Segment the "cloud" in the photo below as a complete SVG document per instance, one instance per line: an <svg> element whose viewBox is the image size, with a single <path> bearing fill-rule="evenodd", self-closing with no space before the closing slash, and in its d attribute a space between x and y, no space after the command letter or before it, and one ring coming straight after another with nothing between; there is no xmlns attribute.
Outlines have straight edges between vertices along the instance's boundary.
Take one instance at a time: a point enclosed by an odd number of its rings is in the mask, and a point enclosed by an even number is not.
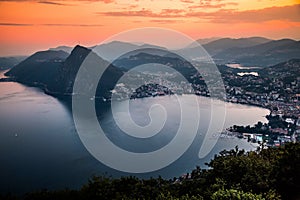
<svg viewBox="0 0 300 200"><path fill-rule="evenodd" d="M234 9L221 9L212 12L204 11L196 9L187 10L179 9L163 9L159 12L153 12L152 10L143 8L143 9L138 10L119 11L101 12L96 13L104 16L123 17L134 17L157 18L165 18L169 19L180 18L197 18L212 23L256 23L268 21L279 20L295 22L300 22L300 3L295 5L279 7L272 7L256 10L251 10L241 11Z"/></svg>
<svg viewBox="0 0 300 200"><path fill-rule="evenodd" d="M33 26L33 24L29 24L19 23L0 23L0 26Z"/></svg>
<svg viewBox="0 0 300 200"><path fill-rule="evenodd" d="M99 27L104 25L100 24L39 24L37 25L44 26L66 26L81 27Z"/></svg>
<svg viewBox="0 0 300 200"><path fill-rule="evenodd" d="M137 5L130 5L128 6L131 10L132 9L139 7L139 5L135 4Z"/></svg>
<svg viewBox="0 0 300 200"><path fill-rule="evenodd" d="M49 1L38 1L37 3L43 4L56 5L61 5L64 6L69 4L67 4L61 3Z"/></svg>
<svg viewBox="0 0 300 200"><path fill-rule="evenodd" d="M225 3L216 3L218 4L205 3L192 5L187 8L192 9L196 9L200 8L203 9L218 8L222 8L228 6L235 6L239 5L238 3L234 2L227 2Z"/></svg>
<svg viewBox="0 0 300 200"><path fill-rule="evenodd" d="M102 15L105 16L126 17L143 17L160 18L171 18L184 17L184 10L174 9L164 9L159 13L155 13L148 9L142 8L144 9L138 10L120 11L102 12L97 12L96 14ZM183 14L179 14L182 13L183 13Z"/></svg>
<svg viewBox="0 0 300 200"><path fill-rule="evenodd" d="M106 4L115 2L115 0L98 0L99 1L102 2L106 3ZM96 1L97 1L97 0L94 0Z"/></svg>
<svg viewBox="0 0 300 200"><path fill-rule="evenodd" d="M125 17L132 17L136 16L141 17L148 17L153 15L155 14L151 11L147 9L142 8L144 9L140 10L138 10L132 11L134 10L128 11L117 11L101 12L97 12L97 14L106 16L110 16Z"/></svg>
<svg viewBox="0 0 300 200"><path fill-rule="evenodd" d="M194 3L194 1L192 0L180 0L181 2L186 3Z"/></svg>
<svg viewBox="0 0 300 200"><path fill-rule="evenodd" d="M137 4L128 4L126 5L121 5L123 6L119 9L125 10L129 10L138 8L140 6Z"/></svg>
<svg viewBox="0 0 300 200"><path fill-rule="evenodd" d="M161 15L174 14L180 14L185 12L185 10L181 9L162 9L161 14L160 12Z"/></svg>
<svg viewBox="0 0 300 200"><path fill-rule="evenodd" d="M252 23L256 23L275 20L282 20L287 21L300 22L300 4L295 5L280 7L271 7L258 10L236 11L238 10L221 10L214 12L191 12L186 14L186 17L196 17L204 19L209 20L209 22L220 23L238 23L243 22Z"/></svg>
<svg viewBox="0 0 300 200"><path fill-rule="evenodd" d="M30 0L0 0L0 2L31 2L42 3L46 4L59 5L65 5L64 3L60 3L58 2L63 2L64 0L47 1ZM91 2L102 2L107 4L112 3L113 3L117 0L74 0L74 1Z"/></svg>
<svg viewBox="0 0 300 200"><path fill-rule="evenodd" d="M131 22L136 23L142 23L144 21L138 20L134 20Z"/></svg>
<svg viewBox="0 0 300 200"><path fill-rule="evenodd" d="M174 20L160 19L153 19L155 20L151 20L148 22L159 23L164 24L177 23L181 21L182 20Z"/></svg>
<svg viewBox="0 0 300 200"><path fill-rule="evenodd" d="M200 3L201 4L215 2L220 2L224 0L199 0L196 2L192 0L180 0L181 2L186 3Z"/></svg>
<svg viewBox="0 0 300 200"><path fill-rule="evenodd" d="M20 23L0 23L0 26L53 26L70 27L99 27L104 25L101 24L36 24Z"/></svg>

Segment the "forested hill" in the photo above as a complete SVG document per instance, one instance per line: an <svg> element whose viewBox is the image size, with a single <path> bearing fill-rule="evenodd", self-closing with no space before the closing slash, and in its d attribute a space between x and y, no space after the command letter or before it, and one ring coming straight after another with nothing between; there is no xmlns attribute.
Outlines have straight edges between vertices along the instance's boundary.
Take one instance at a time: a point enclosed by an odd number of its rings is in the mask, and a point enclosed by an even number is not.
<svg viewBox="0 0 300 200"><path fill-rule="evenodd" d="M43 89L49 94L57 96L68 96L72 94L74 81L75 81L76 75L81 65L89 54L89 60L85 62L90 65L94 65L95 67L102 68L109 64L109 63L98 56L89 49L78 45L74 48L70 54L60 50L58 51L51 50L39 52L34 54L14 67L5 74L13 80L31 86L41 87ZM109 65L104 74L104 78L100 80L102 87L97 87L97 93L99 97L108 96L109 91L112 89L115 83L122 75L122 71L111 65ZM87 88L91 85L89 81L91 78L87 74L82 82Z"/></svg>
<svg viewBox="0 0 300 200"><path fill-rule="evenodd" d="M165 180L160 177L143 180L133 177L126 177L115 179L107 177L92 177L88 183L78 190L67 189L55 191L49 191L45 190L24 195L21 199L32 200L57 199L88 200L99 199L103 200L120 199L154 199L165 200L169 199L178 200L186 200L190 199L199 200L205 199L220 200L259 200L268 199L277 200L281 199L292 200L300 199L300 143L289 143L284 146L277 148L271 148L253 152L246 152L237 148L229 151L223 151L208 163L209 169L202 169L198 167L189 174L172 180ZM18 199L10 195L6 196L2 196L2 199Z"/></svg>

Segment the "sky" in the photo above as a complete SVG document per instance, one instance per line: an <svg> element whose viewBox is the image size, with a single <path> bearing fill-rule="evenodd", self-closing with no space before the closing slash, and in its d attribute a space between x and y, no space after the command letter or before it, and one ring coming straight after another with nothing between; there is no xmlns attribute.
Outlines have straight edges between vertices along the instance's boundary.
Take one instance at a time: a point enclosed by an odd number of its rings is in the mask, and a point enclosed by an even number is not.
<svg viewBox="0 0 300 200"><path fill-rule="evenodd" d="M272 39L291 38L300 41L300 0L130 0L75 0L71 1L65 0L0 0L0 56L23 55L29 55L39 50L43 50L62 45L74 46L78 44L85 46L92 46L100 43L112 35L131 29L147 27L158 27L172 29L183 33L194 39L217 37L227 37L236 38L256 36L266 37Z"/></svg>

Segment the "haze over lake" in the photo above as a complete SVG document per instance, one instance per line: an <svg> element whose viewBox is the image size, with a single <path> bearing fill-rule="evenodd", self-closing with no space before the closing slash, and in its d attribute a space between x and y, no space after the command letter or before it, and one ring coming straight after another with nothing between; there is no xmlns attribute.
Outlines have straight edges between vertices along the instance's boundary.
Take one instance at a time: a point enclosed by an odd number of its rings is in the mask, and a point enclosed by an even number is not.
<svg viewBox="0 0 300 200"><path fill-rule="evenodd" d="M38 89L11 82L0 82L0 89L0 170L0 188L4 191L25 192L33 189L50 188L48 189L69 187L74 188L79 187L86 182L93 175L100 175L105 173L117 177L128 174L111 169L102 164L91 156L82 144L76 131L70 111L66 105L55 98L47 95ZM136 140L130 139L119 130L114 122L111 113L103 113L100 122L110 139L116 144L123 148L131 151L144 152L163 147L174 135L178 126L178 105L172 95L163 97L149 98L132 100L130 106L130 113L134 121L141 125L146 125L149 121L148 110L150 105L157 104L164 105L168 113L168 119L158 138L151 140L148 144L143 140L140 145ZM198 154L202 138L201 133L205 132L208 126L209 106L211 102L217 107L218 101L209 99L205 97L197 97L200 103L201 117L199 131L194 143L182 157L174 163L167 167L157 171L145 174L134 174L137 176L145 178L150 176L155 177L159 175L166 178L172 178L191 171L197 164L201 166L221 150L234 148L236 145L247 150L254 149L254 146L246 141L235 138L220 138L215 147L205 159L199 160ZM227 112L225 126L238 125L253 125L259 121L266 122L265 116L270 113L266 109L245 105L226 103ZM189 101L190 94L177 97L185 101ZM118 106L123 106L121 101Z"/></svg>

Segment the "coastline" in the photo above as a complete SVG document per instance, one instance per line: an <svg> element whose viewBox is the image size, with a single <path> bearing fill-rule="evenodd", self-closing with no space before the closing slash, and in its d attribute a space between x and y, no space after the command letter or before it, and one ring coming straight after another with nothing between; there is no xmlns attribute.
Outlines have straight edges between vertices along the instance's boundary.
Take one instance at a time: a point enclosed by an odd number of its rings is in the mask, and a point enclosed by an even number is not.
<svg viewBox="0 0 300 200"><path fill-rule="evenodd" d="M23 84L30 87L35 87L40 89L47 95L49 95L58 99L67 104L69 108L71 108L72 102L72 98L75 94L65 93L64 94L57 92L55 92L48 90L47 86L43 84L35 82L35 83L19 81L16 78L12 77L3 77L5 78L0 78L0 82L14 82L18 83ZM237 98L233 101L227 98L225 99L210 97L210 95L206 95L199 93L185 93L176 95L195 95L201 97L209 98L209 99L221 101L225 103L236 104L250 106L266 109L267 109L269 113L265 116L262 116L267 119L266 125L270 122L267 118L267 116L271 115L272 111L270 105L265 104L261 104L258 102L253 102L244 100L240 101ZM152 98L163 96L169 96L174 95L174 93L170 93L166 94L164 92L158 93L151 93L151 91L148 93L143 93L145 94L149 94L146 96L141 96L133 98L129 98L133 100L135 99ZM96 96L92 97L86 97L100 104L110 106L111 99L102 97L103 96ZM231 127L226 127L224 130L228 131ZM123 99L118 99L118 101L121 101L127 99L125 98ZM236 137L240 135L235 133ZM155 94L153 95L149 95L150 94ZM258 123L259 121L255 122Z"/></svg>

